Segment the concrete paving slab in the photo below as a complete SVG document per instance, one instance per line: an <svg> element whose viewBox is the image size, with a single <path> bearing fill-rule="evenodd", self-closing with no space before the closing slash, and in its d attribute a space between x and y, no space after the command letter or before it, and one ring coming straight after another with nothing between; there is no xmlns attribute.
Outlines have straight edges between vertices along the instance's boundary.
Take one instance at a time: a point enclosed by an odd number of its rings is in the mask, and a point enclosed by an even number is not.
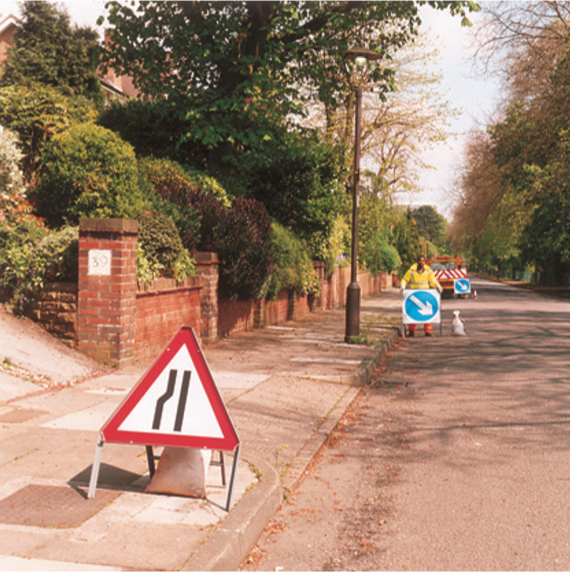
<svg viewBox="0 0 571 574"><path fill-rule="evenodd" d="M270 375L250 373L230 372L218 371L216 372L212 372L212 376L216 386L220 389L248 389L253 387L269 378Z"/></svg>
<svg viewBox="0 0 571 574"><path fill-rule="evenodd" d="M117 403L109 402L101 402L81 411L75 412L42 424L41 427L47 428L73 430L77 430L98 432L113 413L117 406Z"/></svg>

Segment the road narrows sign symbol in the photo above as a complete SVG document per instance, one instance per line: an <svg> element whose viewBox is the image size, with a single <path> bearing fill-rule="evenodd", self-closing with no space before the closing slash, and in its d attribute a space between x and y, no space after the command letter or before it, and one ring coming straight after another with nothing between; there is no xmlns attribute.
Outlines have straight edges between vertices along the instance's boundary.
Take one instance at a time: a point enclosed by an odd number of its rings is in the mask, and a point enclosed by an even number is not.
<svg viewBox="0 0 571 574"><path fill-rule="evenodd" d="M233 451L239 443L238 438L192 329L182 328L101 429L103 441L135 444L203 448L214 450Z"/></svg>
<svg viewBox="0 0 571 574"><path fill-rule="evenodd" d="M440 294L434 290L408 289L403 291L403 324L440 323Z"/></svg>

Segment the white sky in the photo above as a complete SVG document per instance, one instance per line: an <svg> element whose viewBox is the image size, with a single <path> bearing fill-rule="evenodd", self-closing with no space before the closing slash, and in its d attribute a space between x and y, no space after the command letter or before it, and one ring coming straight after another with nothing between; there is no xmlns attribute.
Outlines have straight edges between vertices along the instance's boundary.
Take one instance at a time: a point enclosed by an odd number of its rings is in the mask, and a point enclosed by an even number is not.
<svg viewBox="0 0 571 574"><path fill-rule="evenodd" d="M470 65L468 61L471 51L472 32L470 28L462 28L460 24L461 18L451 16L448 12L435 10L424 6L421 10L423 22L422 27L440 51L440 57L437 66L442 72L443 78L440 90L443 94L460 113L459 117L453 121L450 130L458 134L457 138L450 137L447 143L439 146L425 155L428 163L435 166L437 170L425 170L421 175L419 183L425 189L419 194L402 201L435 205L443 215L450 217L445 190L450 187L455 168L460 160L464 136L478 121L483 122L492 111L497 98L498 87L492 79L470 78ZM67 0L58 2L67 8L72 22L81 25L89 25L97 29L96 22L98 17L104 13L105 0ZM19 15L18 0L0 0L0 20L10 14ZM469 16L473 23L477 23L480 14L474 13Z"/></svg>
<svg viewBox="0 0 571 574"><path fill-rule="evenodd" d="M471 47L474 31L482 13L473 13L468 16L475 27L461 27L461 17L452 17L447 11L438 11L428 7L422 7L421 12L423 22L422 28L440 49L440 57L437 66L442 72L441 92L461 114L451 122L450 131L457 134L457 137L449 137L447 143L439 146L426 154L427 162L435 166L437 170L426 170L421 176L420 183L425 189L411 201L438 205L438 211L449 218L450 214L445 192L451 185L455 170L461 158L464 139L470 129L481 123L485 123L487 117L491 115L498 100L499 86L493 78L471 77L471 64L468 60L474 51Z"/></svg>

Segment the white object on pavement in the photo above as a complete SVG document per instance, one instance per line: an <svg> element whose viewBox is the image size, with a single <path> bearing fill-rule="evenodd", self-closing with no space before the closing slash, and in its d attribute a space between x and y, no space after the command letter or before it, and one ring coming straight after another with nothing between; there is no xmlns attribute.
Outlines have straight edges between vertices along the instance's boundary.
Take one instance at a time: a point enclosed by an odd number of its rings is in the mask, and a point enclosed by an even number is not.
<svg viewBox="0 0 571 574"><path fill-rule="evenodd" d="M455 311L453 312L454 316L454 319L452 323L452 330L451 328L452 335L457 336L465 336L464 326L462 321L460 320L459 316L460 312L459 311Z"/></svg>

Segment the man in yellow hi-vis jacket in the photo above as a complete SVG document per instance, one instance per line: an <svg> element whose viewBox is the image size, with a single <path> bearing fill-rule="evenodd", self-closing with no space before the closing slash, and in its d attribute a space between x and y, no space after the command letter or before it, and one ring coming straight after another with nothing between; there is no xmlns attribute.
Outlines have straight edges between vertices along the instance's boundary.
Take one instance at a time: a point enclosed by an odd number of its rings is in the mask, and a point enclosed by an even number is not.
<svg viewBox="0 0 571 574"><path fill-rule="evenodd" d="M438 289L442 294L442 288L436 278L431 268L426 265L425 256L420 256L417 261L405 274L401 283L401 293L405 288L412 289L426 289L433 288ZM424 330L425 336L431 336L432 332L432 323L424 323ZM417 324L409 324L408 327L409 328L407 336L414 337L417 328Z"/></svg>

